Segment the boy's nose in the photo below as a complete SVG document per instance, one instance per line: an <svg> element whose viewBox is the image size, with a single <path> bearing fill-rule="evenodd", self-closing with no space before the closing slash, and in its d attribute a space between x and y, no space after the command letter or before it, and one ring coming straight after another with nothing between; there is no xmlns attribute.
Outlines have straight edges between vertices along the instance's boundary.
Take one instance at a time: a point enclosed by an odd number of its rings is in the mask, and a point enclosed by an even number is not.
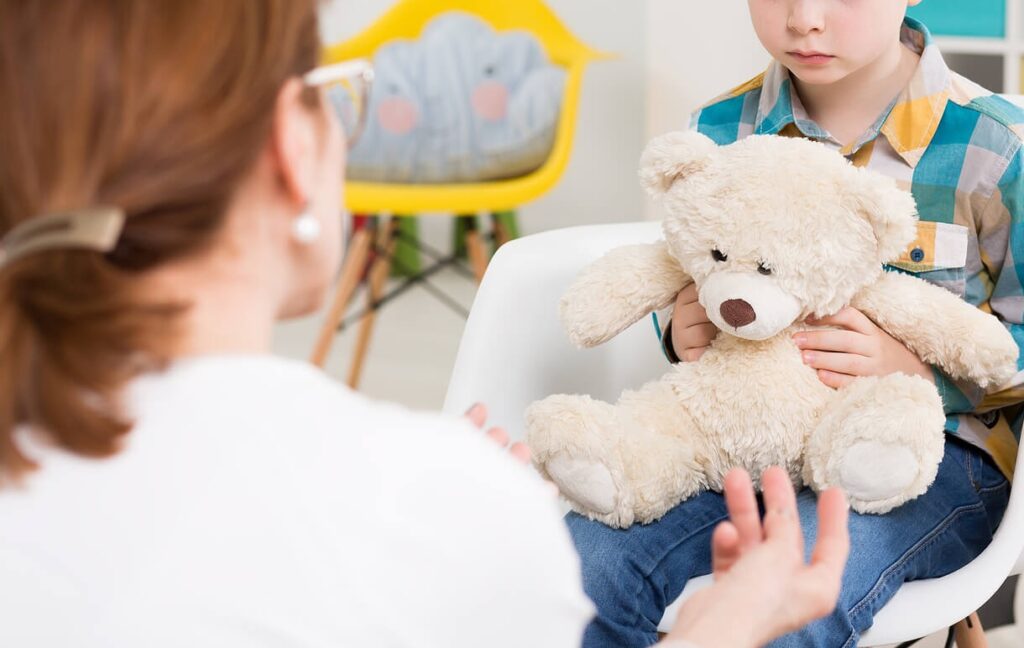
<svg viewBox="0 0 1024 648"><path fill-rule="evenodd" d="M824 14L820 0L792 0L787 25L790 30L804 36L815 31L824 31Z"/></svg>

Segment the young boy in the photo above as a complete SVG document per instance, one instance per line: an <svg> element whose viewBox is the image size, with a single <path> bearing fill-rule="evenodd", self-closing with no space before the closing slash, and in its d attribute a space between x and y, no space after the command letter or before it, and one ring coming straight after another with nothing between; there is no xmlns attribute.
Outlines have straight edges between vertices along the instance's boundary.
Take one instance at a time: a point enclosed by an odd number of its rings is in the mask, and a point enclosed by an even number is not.
<svg viewBox="0 0 1024 648"><path fill-rule="evenodd" d="M905 17L906 8L921 0L748 0L757 37L775 59L765 73L697 111L691 126L723 145L755 133L807 137L827 143L856 163L892 176L914 194L920 215L918 238L891 271L911 272L952 290L980 308L1000 317L1018 340L1024 341L1024 194L1022 137L1024 111L948 70L924 26ZM772 645L780 646L855 646L875 614L905 581L942 576L967 564L987 546L1007 504L1024 399L1021 373L1010 388L988 395L975 386L952 381L925 364L855 309L847 309L819 323L840 328L797 336L806 361L826 384L837 388L857 376L905 372L936 381L947 411L947 448L935 482L926 494L886 515L850 515L852 550L837 611ZM720 494L706 492L677 506L656 523L618 531L573 514L567 518L583 563L585 589L600 610L585 637L586 648L644 646L656 642L656 629L667 605L677 598L689 578L710 573L709 536L727 512ZM679 298L663 334L666 352L674 361L695 361L717 332L689 286ZM797 498L809 547L813 543L815 494L805 488Z"/></svg>

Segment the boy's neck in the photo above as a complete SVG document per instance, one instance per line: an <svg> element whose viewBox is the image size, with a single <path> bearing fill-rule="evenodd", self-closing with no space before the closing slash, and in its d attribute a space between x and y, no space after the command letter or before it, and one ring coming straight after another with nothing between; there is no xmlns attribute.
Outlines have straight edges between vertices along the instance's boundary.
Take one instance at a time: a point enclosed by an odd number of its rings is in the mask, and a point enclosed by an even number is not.
<svg viewBox="0 0 1024 648"><path fill-rule="evenodd" d="M813 85L801 83L794 75L793 80L798 95L810 118L843 145L852 143L875 123L881 113L906 86L913 75L919 61L920 56L899 42L895 47L885 56L834 83L826 85Z"/></svg>

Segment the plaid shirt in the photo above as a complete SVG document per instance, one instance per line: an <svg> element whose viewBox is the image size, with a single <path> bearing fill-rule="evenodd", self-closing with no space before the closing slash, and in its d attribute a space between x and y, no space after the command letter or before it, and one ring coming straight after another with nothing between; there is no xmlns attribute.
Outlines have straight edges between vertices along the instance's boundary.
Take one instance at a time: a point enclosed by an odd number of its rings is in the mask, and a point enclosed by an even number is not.
<svg viewBox="0 0 1024 648"><path fill-rule="evenodd" d="M691 126L723 146L754 133L814 138L841 152L854 163L891 176L914 195L920 216L917 240L887 269L911 273L948 289L984 311L995 314L1008 328L1020 347L1024 341L1024 221L1024 110L949 70L924 25L907 18L901 36L905 45L920 53L920 62L910 83L863 136L845 147L809 118L796 93L787 69L775 61L765 72L700 109L692 115ZM988 452L1006 475L1012 475L1024 412L1024 361L1021 357L1014 380L997 393L985 393L975 385L952 380L936 371L936 380L947 415L946 431Z"/></svg>

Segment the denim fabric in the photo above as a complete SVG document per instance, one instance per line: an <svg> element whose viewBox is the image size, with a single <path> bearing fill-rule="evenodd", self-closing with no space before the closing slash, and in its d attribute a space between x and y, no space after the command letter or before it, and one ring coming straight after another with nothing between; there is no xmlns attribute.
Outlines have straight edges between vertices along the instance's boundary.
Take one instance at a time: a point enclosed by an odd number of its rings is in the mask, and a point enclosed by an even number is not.
<svg viewBox="0 0 1024 648"><path fill-rule="evenodd" d="M1006 507L1010 484L986 454L949 436L936 480L924 495L882 516L850 514L851 553L844 575L840 600L835 613L771 644L775 646L823 647L856 646L859 635L871 626L873 617L905 581L943 576L967 564L988 545ZM675 507L655 523L617 530L572 513L566 519L582 560L585 589L598 608L598 615L585 631L584 648L649 646L657 641L657 626L667 606L680 594L688 579L710 573L710 538L715 525L728 517L722 495L707 491ZM798 494L798 507L810 554L816 535L816 495L806 488Z"/></svg>

